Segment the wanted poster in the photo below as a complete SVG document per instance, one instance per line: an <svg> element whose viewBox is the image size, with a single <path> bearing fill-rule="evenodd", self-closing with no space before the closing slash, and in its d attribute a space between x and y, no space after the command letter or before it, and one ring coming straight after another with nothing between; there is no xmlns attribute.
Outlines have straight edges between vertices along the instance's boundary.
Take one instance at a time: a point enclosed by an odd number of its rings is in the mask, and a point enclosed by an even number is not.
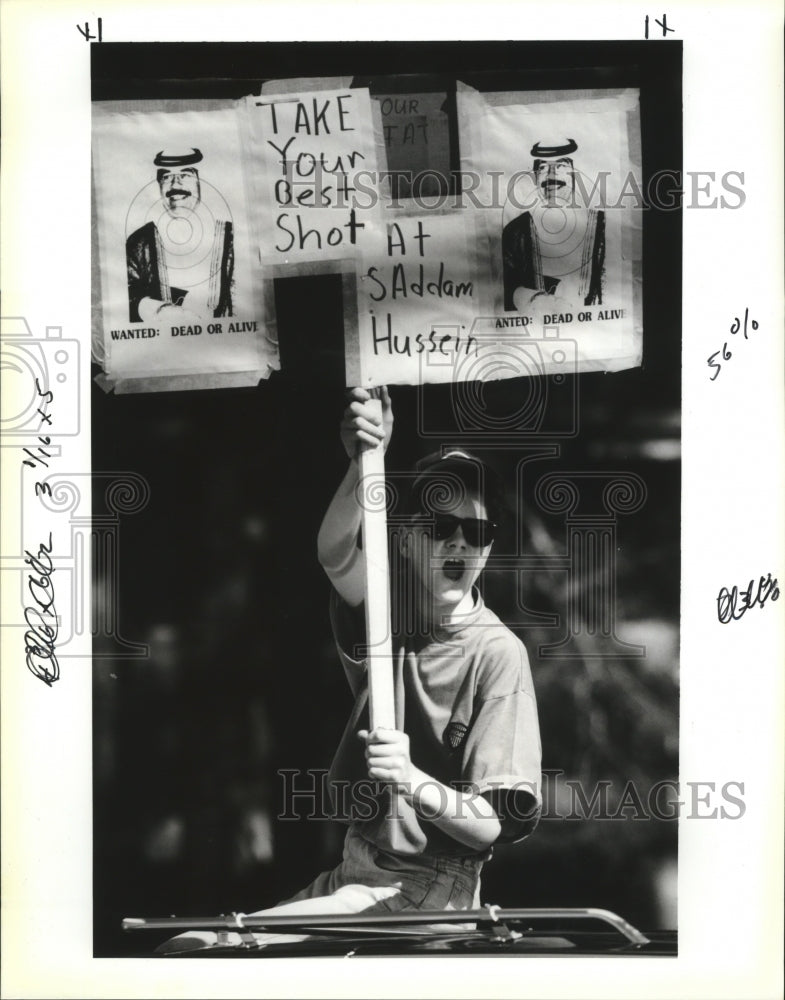
<svg viewBox="0 0 785 1000"><path fill-rule="evenodd" d="M640 149L639 94L631 89L620 94L564 101L557 92L496 95L482 95L464 88L458 95L462 140L461 167L473 184L469 205L487 231L496 311L506 314L502 322L539 336L547 328L575 341L580 370L616 370L640 363L642 349L640 228L644 206L641 168L632 151Z"/></svg>
<svg viewBox="0 0 785 1000"><path fill-rule="evenodd" d="M98 105L94 110L94 179L100 255L102 358L105 373L111 382L135 378L248 372L264 378L277 366L277 344L269 335L261 276L251 239L250 217L237 112L233 109L172 112L108 111Z"/></svg>

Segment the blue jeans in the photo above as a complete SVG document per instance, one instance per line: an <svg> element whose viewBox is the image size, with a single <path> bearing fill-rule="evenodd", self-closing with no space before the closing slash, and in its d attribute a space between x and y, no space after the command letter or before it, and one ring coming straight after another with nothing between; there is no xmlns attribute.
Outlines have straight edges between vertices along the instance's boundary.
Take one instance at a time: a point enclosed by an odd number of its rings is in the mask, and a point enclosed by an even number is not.
<svg viewBox="0 0 785 1000"><path fill-rule="evenodd" d="M479 906L480 873L483 862L479 859L424 855L404 856L384 852L361 836L354 827L350 827L346 835L342 862L334 869L321 874L303 890L273 909L278 913L285 906L290 913L315 913L348 912L380 913L411 909L439 909L460 910ZM309 900L308 907L295 905Z"/></svg>

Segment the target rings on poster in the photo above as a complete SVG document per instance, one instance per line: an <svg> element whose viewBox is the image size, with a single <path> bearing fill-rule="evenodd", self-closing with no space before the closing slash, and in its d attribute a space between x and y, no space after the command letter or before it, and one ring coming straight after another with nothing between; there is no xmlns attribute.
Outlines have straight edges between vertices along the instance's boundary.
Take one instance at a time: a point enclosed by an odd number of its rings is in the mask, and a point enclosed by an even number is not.
<svg viewBox="0 0 785 1000"><path fill-rule="evenodd" d="M226 199L214 186L200 178L199 183L200 198L192 206L182 203L170 210L156 181L152 181L143 187L133 199L126 217L126 238L143 226L151 222L155 225L162 242L167 266L171 273L170 283L190 288L209 279L211 271L220 267L220 261L212 259L217 223L231 222L232 216Z"/></svg>
<svg viewBox="0 0 785 1000"><path fill-rule="evenodd" d="M576 203L574 192L571 191L563 197L557 196L550 204L540 204L532 208L531 213L541 257L548 262L547 273L556 278L580 271L582 263L583 247L590 228L590 210ZM581 173L582 188L587 189L588 179Z"/></svg>

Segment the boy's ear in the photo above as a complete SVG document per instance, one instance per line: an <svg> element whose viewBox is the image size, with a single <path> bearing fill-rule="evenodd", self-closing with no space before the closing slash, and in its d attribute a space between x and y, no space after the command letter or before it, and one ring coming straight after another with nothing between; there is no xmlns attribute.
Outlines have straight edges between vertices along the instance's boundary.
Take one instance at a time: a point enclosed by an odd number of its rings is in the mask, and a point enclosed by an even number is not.
<svg viewBox="0 0 785 1000"><path fill-rule="evenodd" d="M401 529L398 535L398 544L400 553L404 558L408 559L410 554L412 533L410 528L407 526Z"/></svg>

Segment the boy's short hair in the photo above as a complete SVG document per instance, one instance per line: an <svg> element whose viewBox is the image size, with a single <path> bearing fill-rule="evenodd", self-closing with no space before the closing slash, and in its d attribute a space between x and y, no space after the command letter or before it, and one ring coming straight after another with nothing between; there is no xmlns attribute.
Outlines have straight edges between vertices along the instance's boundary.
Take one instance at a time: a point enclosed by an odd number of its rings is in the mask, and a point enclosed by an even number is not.
<svg viewBox="0 0 785 1000"><path fill-rule="evenodd" d="M409 516L420 514L431 515L448 511L458 503L467 492L481 497L485 504L489 519L497 523L503 512L503 501L499 477L490 465L463 449L454 448L435 452L419 460L414 467L414 475L404 505L404 513Z"/></svg>

